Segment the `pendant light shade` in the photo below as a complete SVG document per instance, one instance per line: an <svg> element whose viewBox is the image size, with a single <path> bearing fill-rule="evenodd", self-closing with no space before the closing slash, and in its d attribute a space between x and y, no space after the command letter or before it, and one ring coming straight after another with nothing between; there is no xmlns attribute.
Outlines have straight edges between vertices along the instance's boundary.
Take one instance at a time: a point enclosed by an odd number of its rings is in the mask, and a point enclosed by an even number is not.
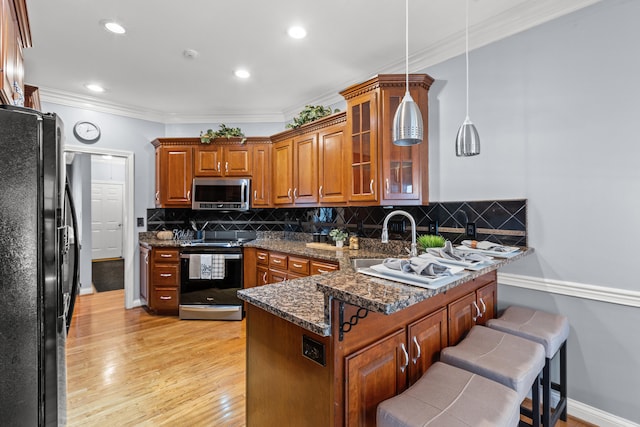
<svg viewBox="0 0 640 427"><path fill-rule="evenodd" d="M458 131L456 139L456 156L472 156L480 154L480 141L479 136L474 124L471 121L469 117L469 49L468 44L469 10L469 1L467 0L466 3L466 15L465 38L466 79L466 116L465 120Z"/></svg>
<svg viewBox="0 0 640 427"><path fill-rule="evenodd" d="M404 97L394 115L392 131L393 143L399 146L408 146L420 144L423 138L423 124L422 115L417 105L412 98L409 92L408 63L408 0L406 0L406 15L405 19L406 23L405 41L406 75L406 92Z"/></svg>

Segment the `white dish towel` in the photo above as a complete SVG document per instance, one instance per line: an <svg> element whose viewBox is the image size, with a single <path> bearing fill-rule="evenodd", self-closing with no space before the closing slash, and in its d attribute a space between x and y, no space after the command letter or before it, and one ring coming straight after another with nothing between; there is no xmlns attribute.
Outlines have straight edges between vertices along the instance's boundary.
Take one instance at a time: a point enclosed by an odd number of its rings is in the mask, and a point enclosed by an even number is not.
<svg viewBox="0 0 640 427"><path fill-rule="evenodd" d="M200 279L205 280L212 280L212 254L200 254L200 268L201 266L200 275Z"/></svg>
<svg viewBox="0 0 640 427"><path fill-rule="evenodd" d="M191 254L189 258L189 279L201 279L201 256L198 254Z"/></svg>

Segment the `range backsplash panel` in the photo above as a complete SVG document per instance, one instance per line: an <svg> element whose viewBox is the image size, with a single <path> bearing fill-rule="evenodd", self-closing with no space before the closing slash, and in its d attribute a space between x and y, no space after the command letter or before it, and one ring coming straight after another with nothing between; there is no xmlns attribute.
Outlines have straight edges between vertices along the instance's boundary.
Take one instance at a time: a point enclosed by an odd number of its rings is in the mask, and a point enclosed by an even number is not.
<svg viewBox="0 0 640 427"><path fill-rule="evenodd" d="M328 233L330 229L335 227L344 228L363 237L380 238L382 225L387 214L397 209L406 211L412 215L416 222L418 234L429 234L430 224L437 223L439 234L455 243L470 238L465 235L467 223L474 223L477 231L477 240L488 240L507 245L527 246L527 204L526 199L512 200L455 202L435 202L427 206L410 206L394 208L382 207L334 207L255 209L245 212L196 211L188 209L147 209L148 231L183 229L190 229L190 220L195 220L199 228L209 221L206 230L212 231L233 230L277 231L309 233L318 232ZM390 230L390 239L409 241L411 237L411 226L408 220L400 215L390 219L406 231L395 233Z"/></svg>

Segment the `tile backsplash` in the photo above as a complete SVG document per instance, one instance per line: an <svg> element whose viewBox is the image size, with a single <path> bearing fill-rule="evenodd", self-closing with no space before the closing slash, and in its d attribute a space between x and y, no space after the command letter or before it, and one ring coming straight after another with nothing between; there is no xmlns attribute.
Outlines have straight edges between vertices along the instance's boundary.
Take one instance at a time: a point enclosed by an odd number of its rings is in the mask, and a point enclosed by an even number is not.
<svg viewBox="0 0 640 427"><path fill-rule="evenodd" d="M467 223L475 223L478 240L488 240L507 245L527 246L527 199L512 200L452 202L434 202L427 206L409 206L393 208L383 207L333 207L254 209L244 212L195 211L190 209L147 209L148 231L180 229L190 229L190 220L195 220L198 227L202 227L208 220L207 231L241 230L299 232L303 233L326 232L335 227L344 228L351 233L357 232L360 236L370 238L380 238L383 221L387 214L396 209L404 210L412 215L416 222L418 234L429 234L430 226L437 222L438 234L456 243L468 238L465 233ZM392 219L397 230L390 229L390 239L408 241L411 237L411 226L407 218L396 215Z"/></svg>

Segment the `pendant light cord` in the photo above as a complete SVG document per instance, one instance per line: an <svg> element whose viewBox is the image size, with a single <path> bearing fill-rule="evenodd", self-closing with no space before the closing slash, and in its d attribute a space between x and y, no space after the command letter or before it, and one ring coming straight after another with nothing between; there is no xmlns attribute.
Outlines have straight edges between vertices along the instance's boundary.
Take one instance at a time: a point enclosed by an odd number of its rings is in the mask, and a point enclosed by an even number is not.
<svg viewBox="0 0 640 427"><path fill-rule="evenodd" d="M469 121L469 46L468 39L469 17L469 0L466 0L466 13L465 36L465 48L466 70L466 121Z"/></svg>
<svg viewBox="0 0 640 427"><path fill-rule="evenodd" d="M409 0L406 0L406 5L405 10L406 14L405 19L405 48L406 82L406 93L409 94L409 61L408 57L409 53L408 45L409 39L409 15L408 11L409 5Z"/></svg>

